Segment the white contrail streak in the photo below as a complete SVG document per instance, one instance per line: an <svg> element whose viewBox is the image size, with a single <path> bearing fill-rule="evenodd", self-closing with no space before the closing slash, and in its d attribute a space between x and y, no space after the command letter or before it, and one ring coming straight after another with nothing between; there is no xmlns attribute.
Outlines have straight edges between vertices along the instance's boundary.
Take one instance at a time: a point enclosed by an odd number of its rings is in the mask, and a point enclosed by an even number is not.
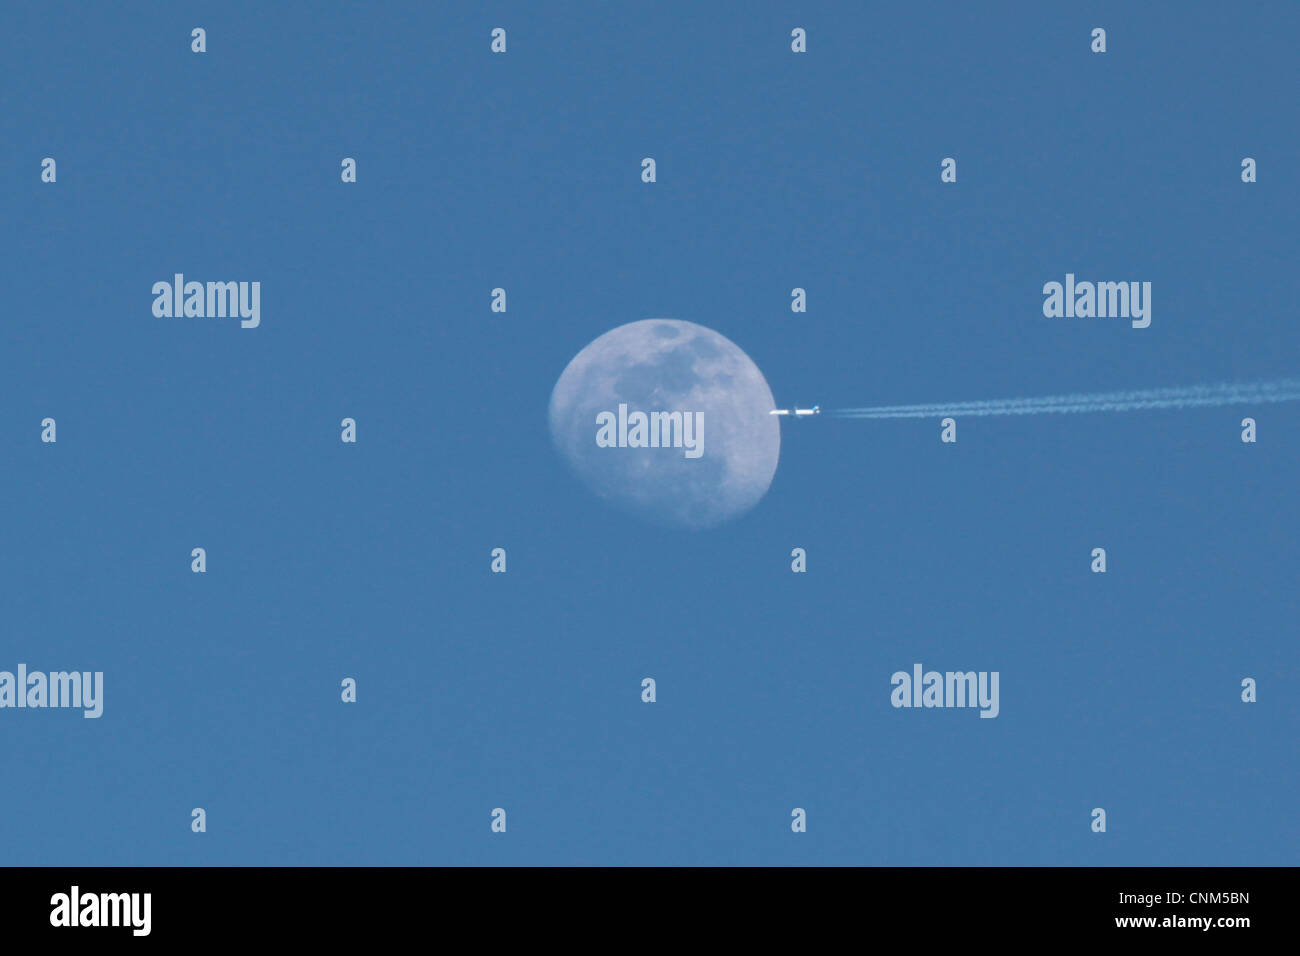
<svg viewBox="0 0 1300 956"><path fill-rule="evenodd" d="M975 416L1078 413L1170 409L1293 401L1300 401L1300 379L1284 379L1270 382L1232 383L1101 393L943 403L885 406L833 410L829 413L834 417L877 419L920 418L947 415Z"/></svg>

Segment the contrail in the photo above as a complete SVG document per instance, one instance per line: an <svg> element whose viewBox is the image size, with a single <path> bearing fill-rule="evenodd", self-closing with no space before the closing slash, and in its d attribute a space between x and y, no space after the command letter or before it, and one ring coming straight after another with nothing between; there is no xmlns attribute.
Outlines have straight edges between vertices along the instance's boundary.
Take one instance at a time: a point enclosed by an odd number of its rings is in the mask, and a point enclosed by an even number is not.
<svg viewBox="0 0 1300 956"><path fill-rule="evenodd" d="M1090 394L1086 393L1032 398L1018 398L960 402L868 407L831 410L830 415L843 418L892 419L930 417L944 415L976 416L1079 413L1171 409L1294 401L1300 400L1300 379L1284 379L1270 382L1229 383Z"/></svg>

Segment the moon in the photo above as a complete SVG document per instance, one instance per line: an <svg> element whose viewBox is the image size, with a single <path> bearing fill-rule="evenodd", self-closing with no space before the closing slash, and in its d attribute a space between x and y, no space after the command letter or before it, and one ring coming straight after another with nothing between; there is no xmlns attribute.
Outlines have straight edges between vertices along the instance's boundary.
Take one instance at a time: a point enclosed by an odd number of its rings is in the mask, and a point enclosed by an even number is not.
<svg viewBox="0 0 1300 956"><path fill-rule="evenodd" d="M771 391L759 368L738 346L717 332L691 322L673 319L648 319L619 326L592 341L571 360L554 387L549 404L549 423L554 444L573 471L598 497L655 524L694 529L710 528L748 512L766 494L776 470L780 451L780 420L768 413L775 407ZM629 414L659 412L699 413L701 455L687 458L682 447L600 447L597 416L608 411L617 419L621 403Z"/></svg>

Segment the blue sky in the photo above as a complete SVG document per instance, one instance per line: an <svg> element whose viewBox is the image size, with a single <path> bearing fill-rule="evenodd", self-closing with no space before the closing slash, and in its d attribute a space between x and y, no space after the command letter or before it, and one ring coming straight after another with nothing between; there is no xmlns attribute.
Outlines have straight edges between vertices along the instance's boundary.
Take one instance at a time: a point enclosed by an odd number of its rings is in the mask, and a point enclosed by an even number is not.
<svg viewBox="0 0 1300 956"><path fill-rule="evenodd" d="M769 495L744 519L703 534L652 528L601 505L566 471L546 432L549 391L573 354L610 327L663 315L716 328L755 359L780 402L842 407L1096 391L1294 376L1300 366L1296 258L1296 8L1281 4L898 5L820 4L154 4L112 10L51 3L14 10L0 43L6 89L0 174L9 303L0 359L5 501L0 516L0 668L103 670L105 713L0 710L0 861L15 864L1294 864L1296 857L1297 508L1298 406L960 420L957 445L940 444L938 421L815 421L787 430ZM1041 286L1065 276L1153 282L1152 325L1043 318ZM892 709L889 677L913 665L1001 672L1001 712ZM260 280L263 323L153 317L151 286L178 271L198 280ZM1258 443L1238 440L1244 413L1258 419ZM489 574L489 551L507 548L508 573ZM1108 29L1108 53L1088 52L1092 27ZM508 54L488 53L495 26L508 29ZM338 441L343 416L358 421L357 445ZM58 420L58 444L38 441L43 417ZM339 182L342 157L357 158L358 183ZM207 548L208 573L190 573L191 548ZM944 156L958 159L958 183L939 183ZM1259 182L1240 182L1241 157L1258 160ZM338 700L344 676L359 681L355 706ZM489 832L492 808L507 808L508 833ZM207 809L208 833L190 833L191 808ZM192 27L207 29L207 54L189 52ZM790 313L794 286L808 289L808 313ZM790 573L794 546L808 549L808 573ZM44 156L58 160L58 183L39 182ZM1108 549L1108 574L1087 570L1097 546ZM808 833L790 832L791 808L807 809ZM1259 680L1259 703L1238 699L1246 676ZM508 289L508 313L488 310L495 286ZM794 26L808 30L808 54L788 48ZM658 183L640 182L642 157L657 159ZM640 702L642 677L658 681L658 702ZM1088 829L1096 806L1110 815L1104 836Z"/></svg>

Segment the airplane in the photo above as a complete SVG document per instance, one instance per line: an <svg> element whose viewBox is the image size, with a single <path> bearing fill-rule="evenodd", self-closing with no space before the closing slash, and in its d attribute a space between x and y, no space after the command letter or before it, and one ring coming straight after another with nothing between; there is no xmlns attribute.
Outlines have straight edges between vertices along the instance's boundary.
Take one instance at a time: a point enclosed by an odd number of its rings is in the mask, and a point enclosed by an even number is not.
<svg viewBox="0 0 1300 956"><path fill-rule="evenodd" d="M811 408L777 409L770 411L769 415L788 416L799 418L820 414L821 410L819 405L815 405Z"/></svg>

